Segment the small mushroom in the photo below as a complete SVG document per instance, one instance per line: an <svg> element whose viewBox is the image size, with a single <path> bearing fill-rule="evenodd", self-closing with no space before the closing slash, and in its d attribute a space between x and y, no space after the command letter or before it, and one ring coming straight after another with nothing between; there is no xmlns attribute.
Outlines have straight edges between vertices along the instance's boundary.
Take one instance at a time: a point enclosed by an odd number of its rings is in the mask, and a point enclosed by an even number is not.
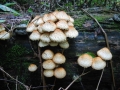
<svg viewBox="0 0 120 90"><path fill-rule="evenodd" d="M32 31L37 29L37 28L33 23L29 23L26 29L27 32L32 32Z"/></svg>
<svg viewBox="0 0 120 90"><path fill-rule="evenodd" d="M56 29L55 31L50 33L50 39L55 42L62 42L66 40L66 36L60 29Z"/></svg>
<svg viewBox="0 0 120 90"><path fill-rule="evenodd" d="M34 30L30 35L30 37L29 35L30 40L35 41L36 40L40 40L40 33L36 30Z"/></svg>
<svg viewBox="0 0 120 90"><path fill-rule="evenodd" d="M45 22L42 26L42 30L46 32L50 32L55 30L56 28L56 24L55 23L51 21L49 21Z"/></svg>
<svg viewBox="0 0 120 90"><path fill-rule="evenodd" d="M68 14L69 18L69 21L73 23L74 23L74 19L70 16Z"/></svg>
<svg viewBox="0 0 120 90"><path fill-rule="evenodd" d="M43 71L44 76L47 77L52 77L54 75L54 71L51 69L52 70L47 69Z"/></svg>
<svg viewBox="0 0 120 90"><path fill-rule="evenodd" d="M37 30L41 33L45 32L42 30L42 25L44 24L40 24L39 26L38 24Z"/></svg>
<svg viewBox="0 0 120 90"><path fill-rule="evenodd" d="M112 59L112 55L110 51L107 47L105 47L97 51L97 55L103 59L104 60L111 60Z"/></svg>
<svg viewBox="0 0 120 90"><path fill-rule="evenodd" d="M64 20L59 20L56 24L57 28L64 30L68 30L69 27L67 22Z"/></svg>
<svg viewBox="0 0 120 90"><path fill-rule="evenodd" d="M44 42L48 42L49 43L51 41L49 37L49 33L43 33L42 35L41 33L40 40L42 40Z"/></svg>
<svg viewBox="0 0 120 90"><path fill-rule="evenodd" d="M3 25L0 25L0 32L3 31L5 31L5 29Z"/></svg>
<svg viewBox="0 0 120 90"><path fill-rule="evenodd" d="M105 60L104 62L100 57L97 57L93 58L92 68L96 70L100 70L105 68L106 64Z"/></svg>
<svg viewBox="0 0 120 90"><path fill-rule="evenodd" d="M39 47L44 47L49 45L49 43L48 42L44 42L40 40L38 44Z"/></svg>
<svg viewBox="0 0 120 90"><path fill-rule="evenodd" d="M5 31L1 31L0 34L0 38L1 40L5 40L10 38L10 33L4 30Z"/></svg>
<svg viewBox="0 0 120 90"><path fill-rule="evenodd" d="M33 72L37 70L37 66L34 64L30 64L28 68L29 71L32 72Z"/></svg>
<svg viewBox="0 0 120 90"><path fill-rule="evenodd" d="M58 42L54 42L53 41L49 42L49 45L52 46L57 46L58 44Z"/></svg>
<svg viewBox="0 0 120 90"><path fill-rule="evenodd" d="M92 56L91 56L87 54L83 54L80 56L79 57L77 61L79 65L85 68L87 68L91 66L92 64L92 60L93 60Z"/></svg>
<svg viewBox="0 0 120 90"><path fill-rule="evenodd" d="M75 27L69 26L69 30L65 31L64 32L67 37L71 38L75 38L79 35L78 31L74 28Z"/></svg>
<svg viewBox="0 0 120 90"><path fill-rule="evenodd" d="M42 53L42 58L46 60L48 59L52 59L54 55L53 51L52 51L48 49L46 50Z"/></svg>
<svg viewBox="0 0 120 90"><path fill-rule="evenodd" d="M74 24L73 23L69 21L68 24L68 26L70 26L74 27Z"/></svg>
<svg viewBox="0 0 120 90"><path fill-rule="evenodd" d="M46 69L54 69L56 65L55 64L52 60L47 60L43 62L43 68Z"/></svg>
<svg viewBox="0 0 120 90"><path fill-rule="evenodd" d="M66 59L64 55L60 53L56 53L53 58L53 61L57 64L61 64L65 63Z"/></svg>
<svg viewBox="0 0 120 90"><path fill-rule="evenodd" d="M65 77L66 76L66 72L64 68L60 67L59 67L55 69L54 72L54 76L59 79L61 79Z"/></svg>
<svg viewBox="0 0 120 90"><path fill-rule="evenodd" d="M59 45L61 48L67 49L69 46L69 45L68 41L63 41L65 42L60 42Z"/></svg>

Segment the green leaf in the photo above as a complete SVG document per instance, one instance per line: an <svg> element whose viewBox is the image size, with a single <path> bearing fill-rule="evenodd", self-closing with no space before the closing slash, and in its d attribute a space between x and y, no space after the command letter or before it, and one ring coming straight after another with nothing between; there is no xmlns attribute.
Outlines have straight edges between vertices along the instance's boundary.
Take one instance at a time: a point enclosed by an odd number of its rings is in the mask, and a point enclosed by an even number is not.
<svg viewBox="0 0 120 90"><path fill-rule="evenodd" d="M13 3L9 3L3 4L6 6L12 6L16 4L14 1Z"/></svg>
<svg viewBox="0 0 120 90"><path fill-rule="evenodd" d="M1 5L0 3L0 8L1 10L11 12L15 14L16 15L20 15L20 13L19 13L13 9L10 8L4 5Z"/></svg>

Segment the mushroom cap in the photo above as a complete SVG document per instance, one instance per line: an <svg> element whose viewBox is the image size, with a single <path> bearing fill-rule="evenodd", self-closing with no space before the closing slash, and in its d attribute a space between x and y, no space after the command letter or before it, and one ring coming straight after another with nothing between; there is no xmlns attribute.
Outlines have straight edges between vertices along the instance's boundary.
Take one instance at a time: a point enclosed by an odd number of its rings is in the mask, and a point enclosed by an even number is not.
<svg viewBox="0 0 120 90"><path fill-rule="evenodd" d="M70 16L68 14L69 18L69 21L73 23L74 23L74 19Z"/></svg>
<svg viewBox="0 0 120 90"><path fill-rule="evenodd" d="M37 66L34 64L30 64L28 68L29 71L32 72L33 72L37 70Z"/></svg>
<svg viewBox="0 0 120 90"><path fill-rule="evenodd" d="M40 33L36 30L35 30L30 34L29 38L31 38L29 39L35 41L36 40L40 40Z"/></svg>
<svg viewBox="0 0 120 90"><path fill-rule="evenodd" d="M97 51L97 55L103 59L104 60L111 60L112 59L112 55L110 51L107 47L105 47Z"/></svg>
<svg viewBox="0 0 120 90"><path fill-rule="evenodd" d="M36 25L39 25L44 23L45 22L41 19L43 18L39 18L36 23Z"/></svg>
<svg viewBox="0 0 120 90"><path fill-rule="evenodd" d="M42 30L46 32L50 32L55 30L56 28L56 24L55 23L51 21L49 21L45 22L42 26Z"/></svg>
<svg viewBox="0 0 120 90"><path fill-rule="evenodd" d="M78 36L79 34L77 30L72 26L69 26L69 30L65 31L64 32L66 36L70 38L74 38Z"/></svg>
<svg viewBox="0 0 120 90"><path fill-rule="evenodd" d="M60 11L58 12L57 12L55 16L56 16L56 18L60 20L64 20L69 21L69 17L66 13L65 11Z"/></svg>
<svg viewBox="0 0 120 90"><path fill-rule="evenodd" d="M60 11L55 10L55 11L51 13L55 16L56 16L56 14Z"/></svg>
<svg viewBox="0 0 120 90"><path fill-rule="evenodd" d="M92 64L92 58L93 60L92 56L91 56L87 54L83 54L80 56L79 57L77 61L79 65L85 68L90 67Z"/></svg>
<svg viewBox="0 0 120 90"><path fill-rule="evenodd" d="M49 43L48 42L44 42L40 40L38 44L39 47L44 47L49 45Z"/></svg>
<svg viewBox="0 0 120 90"><path fill-rule="evenodd" d="M57 64L61 64L65 63L66 59L64 55L60 53L56 53L53 58L53 61Z"/></svg>
<svg viewBox="0 0 120 90"><path fill-rule="evenodd" d="M54 55L53 51L52 51L48 49L46 50L42 53L42 58L46 60L48 59L52 59Z"/></svg>
<svg viewBox="0 0 120 90"><path fill-rule="evenodd" d="M50 33L50 39L55 42L61 42L66 40L66 36L65 35L60 29L56 29L55 31Z"/></svg>
<svg viewBox="0 0 120 90"><path fill-rule="evenodd" d="M68 30L69 28L68 24L66 20L59 20L56 24L57 28L64 30Z"/></svg>
<svg viewBox="0 0 120 90"><path fill-rule="evenodd" d="M5 30L4 26L2 25L0 25L0 32Z"/></svg>
<svg viewBox="0 0 120 90"><path fill-rule="evenodd" d="M42 40L44 42L50 42L49 33L43 33L42 35L41 33L40 40Z"/></svg>
<svg viewBox="0 0 120 90"><path fill-rule="evenodd" d="M44 76L47 77L52 77L54 75L54 71L52 69L50 70L47 69L43 71Z"/></svg>
<svg viewBox="0 0 120 90"><path fill-rule="evenodd" d="M45 32L42 30L42 25L44 24L40 24L39 26L38 24L37 30L41 33Z"/></svg>
<svg viewBox="0 0 120 90"><path fill-rule="evenodd" d="M37 29L37 28L33 23L29 23L26 29L27 32L32 32L32 31Z"/></svg>
<svg viewBox="0 0 120 90"><path fill-rule="evenodd" d="M60 67L59 67L55 69L54 72L54 76L59 79L61 79L65 77L66 76L66 72L64 68Z"/></svg>
<svg viewBox="0 0 120 90"><path fill-rule="evenodd" d="M68 41L63 41L65 42L60 42L59 45L60 47L65 49L69 48L69 44Z"/></svg>
<svg viewBox="0 0 120 90"><path fill-rule="evenodd" d="M37 25L36 26L40 24L44 23L44 22L41 17L42 16L36 15L35 17L31 22L35 24L33 25Z"/></svg>
<svg viewBox="0 0 120 90"><path fill-rule="evenodd" d="M10 33L5 31L6 30L0 32L0 38L1 40L5 40L10 38Z"/></svg>
<svg viewBox="0 0 120 90"><path fill-rule="evenodd" d="M50 20L54 22L58 20L57 19L53 13L49 13L48 16Z"/></svg>
<svg viewBox="0 0 120 90"><path fill-rule="evenodd" d="M68 26L70 26L74 27L74 24L73 23L69 21L68 24Z"/></svg>
<svg viewBox="0 0 120 90"><path fill-rule="evenodd" d="M93 58L92 68L96 70L100 70L105 68L106 64L105 60L104 62L100 57L97 57Z"/></svg>
<svg viewBox="0 0 120 90"><path fill-rule="evenodd" d="M56 65L55 64L52 60L47 60L43 62L43 68L46 69L54 69Z"/></svg>
<svg viewBox="0 0 120 90"><path fill-rule="evenodd" d="M54 42L53 41L49 42L49 45L52 46L57 46L58 44L58 42Z"/></svg>
<svg viewBox="0 0 120 90"><path fill-rule="evenodd" d="M44 14L43 18L42 18L44 22L46 22L50 20L49 18L49 14Z"/></svg>

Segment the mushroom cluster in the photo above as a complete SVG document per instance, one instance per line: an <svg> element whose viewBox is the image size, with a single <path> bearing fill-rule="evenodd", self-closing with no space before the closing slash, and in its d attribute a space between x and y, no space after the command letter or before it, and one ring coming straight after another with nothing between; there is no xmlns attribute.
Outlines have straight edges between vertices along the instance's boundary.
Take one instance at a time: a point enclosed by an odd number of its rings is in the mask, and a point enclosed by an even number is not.
<svg viewBox="0 0 120 90"><path fill-rule="evenodd" d="M41 47L44 47L49 45L51 46L55 46L59 45L62 48L68 48L69 46L69 42L68 44L67 38L74 38L78 36L78 32L75 28L73 22L74 24L74 19L69 15L65 12L63 11L55 11L47 14L45 14L42 16L39 15L35 16L35 17L28 25L26 29L27 32L31 32L30 36L29 37L31 40L36 41L34 40L39 40L39 44L37 44Z"/></svg>
<svg viewBox="0 0 120 90"><path fill-rule="evenodd" d="M6 31L3 25L0 25L0 40L5 40L10 38L10 33Z"/></svg>
<svg viewBox="0 0 120 90"><path fill-rule="evenodd" d="M86 54L82 54L81 57L80 55L77 61L79 65L85 68L87 68L91 66L93 69L98 70L104 69L106 65L106 62L105 61L113 59L112 58L112 54L111 53L107 47L105 47L97 51L97 54L98 56L94 58L90 55L85 53Z"/></svg>
<svg viewBox="0 0 120 90"><path fill-rule="evenodd" d="M48 49L46 50L42 53L42 59L44 59L43 63L42 64L42 65L44 69L43 74L45 75L43 76L50 77L55 76L57 78L61 79L65 77L66 76L66 72L64 68L63 67L59 67L59 65L65 63L66 59L64 55L60 53L58 53L54 54L54 52Z"/></svg>

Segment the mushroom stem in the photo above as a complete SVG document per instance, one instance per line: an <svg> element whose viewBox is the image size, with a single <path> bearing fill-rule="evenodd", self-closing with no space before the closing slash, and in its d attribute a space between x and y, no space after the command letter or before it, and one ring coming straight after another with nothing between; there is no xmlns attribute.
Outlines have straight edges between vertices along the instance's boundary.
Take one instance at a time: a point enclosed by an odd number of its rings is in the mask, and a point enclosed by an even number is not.
<svg viewBox="0 0 120 90"><path fill-rule="evenodd" d="M43 84L43 86L46 86L45 78L43 74L43 72L42 61L41 54L41 50L39 46L38 47L38 57L40 62L41 70L41 80ZM47 90L47 88L45 87L43 87L43 90Z"/></svg>
<svg viewBox="0 0 120 90"><path fill-rule="evenodd" d="M104 35L106 44L108 49L110 50L110 45L109 47L108 39L107 35L105 31L97 20L98 19L96 19L86 11L84 9L80 9L89 16L97 23ZM116 90L115 78L114 77L113 67L112 60L110 60L110 65L112 78L113 86L114 90Z"/></svg>

